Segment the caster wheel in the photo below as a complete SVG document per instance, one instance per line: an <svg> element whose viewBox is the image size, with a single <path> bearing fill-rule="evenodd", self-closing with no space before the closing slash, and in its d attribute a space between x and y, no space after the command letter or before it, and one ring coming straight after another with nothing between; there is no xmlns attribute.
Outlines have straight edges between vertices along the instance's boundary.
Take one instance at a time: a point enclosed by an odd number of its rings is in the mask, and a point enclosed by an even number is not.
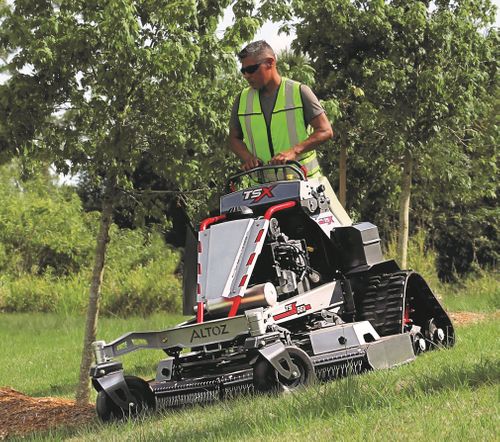
<svg viewBox="0 0 500 442"><path fill-rule="evenodd" d="M109 395L103 390L98 393L96 403L96 410L99 417L103 422L108 422L114 420L120 420L129 417L134 417L146 410L154 410L156 403L154 395L150 388L148 383L142 379L134 376L125 376L125 381L132 396L132 400L126 410L115 404Z"/></svg>
<svg viewBox="0 0 500 442"><path fill-rule="evenodd" d="M254 390L258 393L270 393L291 392L312 384L316 379L313 365L307 353L296 347L288 346L286 348L292 361L298 367L298 372L293 374L292 379L287 379L280 375L272 365L266 359L262 358L258 360L254 367Z"/></svg>

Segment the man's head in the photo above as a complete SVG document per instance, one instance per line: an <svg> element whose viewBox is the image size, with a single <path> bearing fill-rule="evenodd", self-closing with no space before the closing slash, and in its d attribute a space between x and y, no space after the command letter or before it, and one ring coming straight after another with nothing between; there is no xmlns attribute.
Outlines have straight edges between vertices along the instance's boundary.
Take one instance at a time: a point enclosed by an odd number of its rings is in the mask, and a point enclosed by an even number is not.
<svg viewBox="0 0 500 442"><path fill-rule="evenodd" d="M279 75L276 69L276 56L271 46L263 40L259 40L251 43L245 47L242 51L237 54L242 66L241 71L250 86L256 89L260 89L267 86L272 81L278 79L279 81Z"/></svg>

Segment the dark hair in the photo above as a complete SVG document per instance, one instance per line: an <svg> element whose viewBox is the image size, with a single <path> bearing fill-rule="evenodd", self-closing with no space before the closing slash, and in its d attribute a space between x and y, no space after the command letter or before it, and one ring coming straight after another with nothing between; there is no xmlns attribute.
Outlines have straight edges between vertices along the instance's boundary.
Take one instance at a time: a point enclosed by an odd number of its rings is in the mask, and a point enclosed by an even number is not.
<svg viewBox="0 0 500 442"><path fill-rule="evenodd" d="M267 42L263 40L259 40L251 43L241 50L237 55L240 61L249 56L254 56L258 57L263 56L268 56L276 59L275 53L272 48Z"/></svg>

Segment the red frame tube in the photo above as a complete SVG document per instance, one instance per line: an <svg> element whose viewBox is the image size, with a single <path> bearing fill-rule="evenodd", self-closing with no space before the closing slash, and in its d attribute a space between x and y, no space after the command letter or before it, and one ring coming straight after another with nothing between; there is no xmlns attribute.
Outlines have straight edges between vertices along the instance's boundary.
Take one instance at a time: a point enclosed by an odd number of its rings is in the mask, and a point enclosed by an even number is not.
<svg viewBox="0 0 500 442"><path fill-rule="evenodd" d="M296 202L294 201L288 201L283 203L282 203L272 206L267 209L265 213L264 218L268 220L272 217L275 212L287 209L296 206Z"/></svg>
<svg viewBox="0 0 500 442"><path fill-rule="evenodd" d="M218 216L207 218L201 222L199 231L203 231L206 230L210 225L216 222L226 219L226 215L223 214Z"/></svg>
<svg viewBox="0 0 500 442"><path fill-rule="evenodd" d="M197 315L197 323L203 323L204 308L204 304L203 301L199 301L201 302L198 302Z"/></svg>
<svg viewBox="0 0 500 442"><path fill-rule="evenodd" d="M233 298L232 304L228 317L234 317L236 314L240 305L241 301L241 296L235 296L237 297Z"/></svg>

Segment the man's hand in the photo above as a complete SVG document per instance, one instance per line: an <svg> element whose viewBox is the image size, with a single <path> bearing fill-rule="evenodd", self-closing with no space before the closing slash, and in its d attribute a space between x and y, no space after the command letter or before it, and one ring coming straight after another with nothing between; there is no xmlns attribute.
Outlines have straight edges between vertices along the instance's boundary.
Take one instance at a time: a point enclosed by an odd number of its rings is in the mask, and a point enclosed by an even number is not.
<svg viewBox="0 0 500 442"><path fill-rule="evenodd" d="M291 148L276 155L268 162L273 165L281 164L285 164L290 161L298 161L298 156L295 151L295 148Z"/></svg>
<svg viewBox="0 0 500 442"><path fill-rule="evenodd" d="M243 163L240 168L244 171L248 171L252 169L262 165L263 163L260 159L252 155L250 155Z"/></svg>

